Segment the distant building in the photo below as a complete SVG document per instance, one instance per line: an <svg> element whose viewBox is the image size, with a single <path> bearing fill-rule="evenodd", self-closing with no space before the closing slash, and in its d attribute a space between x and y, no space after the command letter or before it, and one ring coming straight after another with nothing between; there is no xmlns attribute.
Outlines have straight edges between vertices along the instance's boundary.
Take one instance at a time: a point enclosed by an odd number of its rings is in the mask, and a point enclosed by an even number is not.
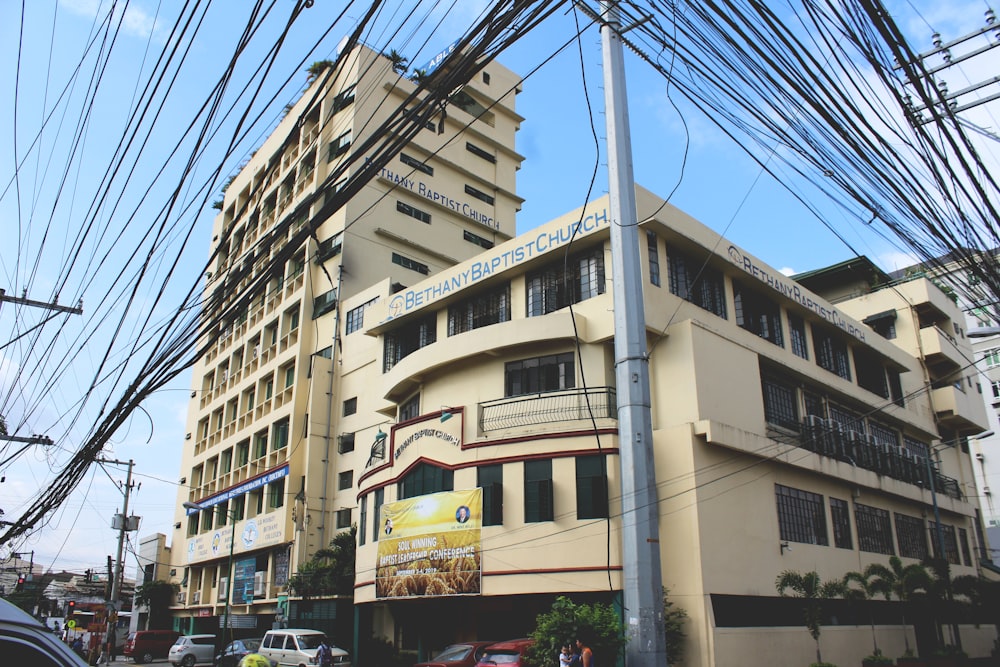
<svg viewBox="0 0 1000 667"><path fill-rule="evenodd" d="M166 534L156 533L140 539L138 552L136 556L137 561L136 574L137 588L145 584L155 581L171 581L170 570L170 562L171 549L166 544ZM149 611L145 605L138 605L133 602L129 628L129 632L135 632L140 629L148 629Z"/></svg>

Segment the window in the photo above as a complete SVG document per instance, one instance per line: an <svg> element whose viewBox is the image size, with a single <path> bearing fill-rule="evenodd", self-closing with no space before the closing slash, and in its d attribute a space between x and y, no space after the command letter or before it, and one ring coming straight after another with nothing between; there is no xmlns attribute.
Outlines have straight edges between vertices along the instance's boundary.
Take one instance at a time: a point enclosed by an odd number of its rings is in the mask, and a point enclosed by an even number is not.
<svg viewBox="0 0 1000 667"><path fill-rule="evenodd" d="M342 247L343 237L342 233L338 233L333 236L319 243L316 255L316 260L320 262L340 254Z"/></svg>
<svg viewBox="0 0 1000 667"><path fill-rule="evenodd" d="M343 433L338 436L338 453L342 454L354 451L355 445L355 433L351 432L352 433Z"/></svg>
<svg viewBox="0 0 1000 667"><path fill-rule="evenodd" d="M650 283L656 286L661 286L659 258L658 251L658 238L652 230L647 230L646 234L649 271L649 275Z"/></svg>
<svg viewBox="0 0 1000 667"><path fill-rule="evenodd" d="M803 319L797 315L788 312L788 320L792 353L804 359L809 359L808 347L806 341L805 325Z"/></svg>
<svg viewBox="0 0 1000 667"><path fill-rule="evenodd" d="M891 555L895 554L892 537L892 530L889 512L883 509L855 503L855 518L857 526L859 546L861 551Z"/></svg>
<svg viewBox="0 0 1000 667"><path fill-rule="evenodd" d="M858 386L884 398L890 398L889 389L885 372L882 361L876 354L864 348L858 347L853 350Z"/></svg>
<svg viewBox="0 0 1000 667"><path fill-rule="evenodd" d="M851 380L851 376L847 347L843 341L830 332L814 325L813 330L814 347L817 365L847 380Z"/></svg>
<svg viewBox="0 0 1000 667"><path fill-rule="evenodd" d="M242 520L245 514L246 494L242 494L232 499L232 511L234 520Z"/></svg>
<svg viewBox="0 0 1000 667"><path fill-rule="evenodd" d="M399 499L403 499L443 491L450 491L454 489L453 482L453 471L424 463L419 465L409 472L399 483Z"/></svg>
<svg viewBox="0 0 1000 667"><path fill-rule="evenodd" d="M932 530L936 530L934 539L935 547L935 554L941 557L937 552L937 543L939 539L943 539L943 544L944 558L950 563L955 565L960 564L958 548L956 541L955 528L953 525L940 524L940 533L936 533L938 524L932 522Z"/></svg>
<svg viewBox="0 0 1000 667"><path fill-rule="evenodd" d="M776 499L779 525L780 539L786 541L828 546L828 542L823 495L775 484Z"/></svg>
<svg viewBox="0 0 1000 667"><path fill-rule="evenodd" d="M727 318L723 276L721 272L708 266L704 261L698 261L668 245L667 252L669 286L671 293L723 318Z"/></svg>
<svg viewBox="0 0 1000 667"><path fill-rule="evenodd" d="M574 354L570 352L509 362L505 366L505 396L508 397L574 388L575 384L574 367Z"/></svg>
<svg viewBox="0 0 1000 667"><path fill-rule="evenodd" d="M484 71L483 73L482 71L482 77L483 83L489 85L490 83L490 74Z"/></svg>
<svg viewBox="0 0 1000 667"><path fill-rule="evenodd" d="M355 414L357 411L357 397L353 397L343 401L343 416L347 416Z"/></svg>
<svg viewBox="0 0 1000 667"><path fill-rule="evenodd" d="M897 337L895 326L896 310L890 310L870 316L864 319L863 323L867 324L878 334L884 338L889 339L893 339Z"/></svg>
<svg viewBox="0 0 1000 667"><path fill-rule="evenodd" d="M419 416L420 394L418 393L413 396L400 405L398 412L398 421L401 422L410 420Z"/></svg>
<svg viewBox="0 0 1000 667"><path fill-rule="evenodd" d="M960 548L961 548L963 559L963 564L967 566L973 566L969 543L967 530L963 528L958 528Z"/></svg>
<svg viewBox="0 0 1000 667"><path fill-rule="evenodd" d="M250 442L249 440L245 440L236 444L236 452L237 466L242 466L247 464L249 460Z"/></svg>
<svg viewBox="0 0 1000 667"><path fill-rule="evenodd" d="M486 326L511 320L510 295L510 286L508 282L498 288L479 294L450 306L448 310L448 336L456 335Z"/></svg>
<svg viewBox="0 0 1000 667"><path fill-rule="evenodd" d="M984 351L983 355L983 359L986 363L986 368L994 368L1000 366L1000 348L995 348Z"/></svg>
<svg viewBox="0 0 1000 667"><path fill-rule="evenodd" d="M287 446L289 433L289 419L287 417L274 424L272 431L273 438L272 441L272 451L279 451Z"/></svg>
<svg viewBox="0 0 1000 667"><path fill-rule="evenodd" d="M269 507L275 509L284 506L285 480L286 479L282 478L268 485Z"/></svg>
<svg viewBox="0 0 1000 667"><path fill-rule="evenodd" d="M924 522L921 518L895 513L896 535L900 556L924 560L928 555L927 533Z"/></svg>
<svg viewBox="0 0 1000 667"><path fill-rule="evenodd" d="M603 246L598 246L593 249L571 257L567 260L557 260L539 270L526 274L527 316L532 317L547 314L598 295L605 293L605 274Z"/></svg>
<svg viewBox="0 0 1000 667"><path fill-rule="evenodd" d="M294 364L290 364L284 368L285 382L285 389L293 386L295 378L295 368Z"/></svg>
<svg viewBox="0 0 1000 667"><path fill-rule="evenodd" d="M789 383L767 376L762 376L762 388L764 404L765 421L769 424L797 431L800 427L799 413L796 388Z"/></svg>
<svg viewBox="0 0 1000 667"><path fill-rule="evenodd" d="M429 268L427 265L417 261L403 256L394 252L392 254L392 263L399 265L403 267L425 275L429 275Z"/></svg>
<svg viewBox="0 0 1000 667"><path fill-rule="evenodd" d="M740 327L778 346L784 346L780 308L774 302L734 281L733 286L736 323Z"/></svg>
<svg viewBox="0 0 1000 667"><path fill-rule="evenodd" d="M367 531L368 505L368 495L364 495L360 500L360 514L358 532L359 545L366 545Z"/></svg>
<svg viewBox="0 0 1000 667"><path fill-rule="evenodd" d="M431 314L421 319L386 333L384 337L384 363L383 372L387 372L402 359L416 351L436 341L436 314Z"/></svg>
<svg viewBox="0 0 1000 667"><path fill-rule="evenodd" d="M220 458L221 464L221 472L224 474L231 472L232 468L233 452L233 448L229 447L223 451Z"/></svg>
<svg viewBox="0 0 1000 667"><path fill-rule="evenodd" d="M337 306L337 293L335 288L326 292L314 298L313 307L312 319L315 319L334 310Z"/></svg>
<svg viewBox="0 0 1000 667"><path fill-rule="evenodd" d="M492 154L481 148L471 143L467 142L466 147L468 151L480 158L492 163L496 163L496 157Z"/></svg>
<svg viewBox="0 0 1000 667"><path fill-rule="evenodd" d="M416 219L427 224L431 224L431 215L407 203L397 200L396 205L397 211Z"/></svg>
<svg viewBox="0 0 1000 667"><path fill-rule="evenodd" d="M853 549L853 544L851 532L849 513L849 507L847 501L830 497L830 503L831 515L834 538L834 544L836 548Z"/></svg>
<svg viewBox="0 0 1000 667"><path fill-rule="evenodd" d="M464 187L465 193L473 197L490 205L494 205L495 201L494 197L470 185L466 184Z"/></svg>
<svg viewBox="0 0 1000 667"><path fill-rule="evenodd" d="M608 518L609 512L606 467L606 461L604 456L586 456L576 458L576 489L577 519Z"/></svg>
<svg viewBox="0 0 1000 667"><path fill-rule="evenodd" d="M404 164L414 169L414 170L419 171L428 175L433 175L434 171L433 167L410 156L405 153L400 153L400 161Z"/></svg>
<svg viewBox="0 0 1000 667"><path fill-rule="evenodd" d="M345 490L350 489L353 485L353 470L350 470L339 473L338 478L338 490Z"/></svg>
<svg viewBox="0 0 1000 667"><path fill-rule="evenodd" d="M267 454L267 430L256 433L254 437L254 460L261 458Z"/></svg>
<svg viewBox="0 0 1000 667"><path fill-rule="evenodd" d="M485 249L490 249L494 247L494 242L473 233L467 230L463 230L463 237L464 240Z"/></svg>
<svg viewBox="0 0 1000 667"><path fill-rule="evenodd" d="M377 297L361 305L350 310L346 313L345 334L349 334L359 330L363 327L364 318L364 314L366 310L377 302Z"/></svg>
<svg viewBox="0 0 1000 667"><path fill-rule="evenodd" d="M550 458L545 460L530 460L524 462L524 493L525 515L524 519L526 523L552 521L554 516L553 503L552 463Z"/></svg>
<svg viewBox="0 0 1000 667"><path fill-rule="evenodd" d="M343 509L337 510L335 514L335 525L336 529L345 529L350 527L351 523L351 509L347 508Z"/></svg>
<svg viewBox="0 0 1000 667"><path fill-rule="evenodd" d="M374 491L373 506L372 541L374 542L378 541L380 529L381 507L384 501L384 488L379 488Z"/></svg>
<svg viewBox="0 0 1000 667"><path fill-rule="evenodd" d="M352 85L335 96L333 100L331 114L336 113L350 105L355 101L355 86Z"/></svg>
<svg viewBox="0 0 1000 667"><path fill-rule="evenodd" d="M477 485L483 489L483 509L482 526L503 525L503 465L487 465L477 468Z"/></svg>
<svg viewBox="0 0 1000 667"><path fill-rule="evenodd" d="M351 131L349 130L330 142L329 147L328 161L331 161L337 157L345 153L350 149L351 141Z"/></svg>

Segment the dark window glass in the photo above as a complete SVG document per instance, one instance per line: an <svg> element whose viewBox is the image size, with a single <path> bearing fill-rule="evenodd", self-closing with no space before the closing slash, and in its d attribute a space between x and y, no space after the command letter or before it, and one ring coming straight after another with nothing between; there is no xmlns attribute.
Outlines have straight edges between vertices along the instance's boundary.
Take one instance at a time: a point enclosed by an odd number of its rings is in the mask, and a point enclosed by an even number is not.
<svg viewBox="0 0 1000 667"><path fill-rule="evenodd" d="M368 494L360 498L360 514L358 532L359 545L366 545L367 537L368 502Z"/></svg>
<svg viewBox="0 0 1000 667"><path fill-rule="evenodd" d="M889 388L890 398L895 404L901 407L904 407L905 401L901 384L900 374L897 370L886 369Z"/></svg>
<svg viewBox="0 0 1000 667"><path fill-rule="evenodd" d="M889 389L883 363L877 355L864 348L859 347L853 349L858 386L878 395L884 398L890 398Z"/></svg>
<svg viewBox="0 0 1000 667"><path fill-rule="evenodd" d="M316 257L317 261L321 261L338 255L342 249L342 234L339 233L319 243L317 250Z"/></svg>
<svg viewBox="0 0 1000 667"><path fill-rule="evenodd" d="M348 433L343 433L338 436L338 452L342 454L354 451L355 445L355 433L352 432Z"/></svg>
<svg viewBox="0 0 1000 667"><path fill-rule="evenodd" d="M778 346L784 346L781 319L781 311L777 304L738 283L733 282L734 294L735 314L737 325L746 330Z"/></svg>
<svg viewBox="0 0 1000 667"><path fill-rule="evenodd" d="M830 497L830 502L831 516L834 538L834 545L838 548L853 549L853 542L851 532L849 513L849 507L847 501Z"/></svg>
<svg viewBox="0 0 1000 667"><path fill-rule="evenodd" d="M551 459L542 460L524 461L524 485L525 523L553 521L553 492Z"/></svg>
<svg viewBox="0 0 1000 667"><path fill-rule="evenodd" d="M434 171L434 168L404 153L400 153L400 161L404 164L416 170L429 175L433 175Z"/></svg>
<svg viewBox="0 0 1000 667"><path fill-rule="evenodd" d="M847 380L851 380L851 375L847 345L840 338L818 326L812 326L816 362L819 366Z"/></svg>
<svg viewBox="0 0 1000 667"><path fill-rule="evenodd" d="M959 545L961 549L963 558L963 564L967 566L973 566L971 553L969 545L967 529L962 528L958 528L959 536Z"/></svg>
<svg viewBox="0 0 1000 667"><path fill-rule="evenodd" d="M430 214L402 201L397 200L396 205L397 211L428 224L432 223Z"/></svg>
<svg viewBox="0 0 1000 667"><path fill-rule="evenodd" d="M488 465L477 468L477 485L483 489L483 518L482 522L483 526L503 525L503 465Z"/></svg>
<svg viewBox="0 0 1000 667"><path fill-rule="evenodd" d="M402 422L415 418L420 414L419 410L420 402L420 394L418 393L399 406L398 422Z"/></svg>
<svg viewBox="0 0 1000 667"><path fill-rule="evenodd" d="M928 555L927 533L924 522L921 518L895 513L896 534L900 556L924 560Z"/></svg>
<svg viewBox="0 0 1000 667"><path fill-rule="evenodd" d="M403 267L425 275L429 275L429 268L427 265L412 259L403 256L394 252L392 254L392 263L399 265Z"/></svg>
<svg viewBox="0 0 1000 667"><path fill-rule="evenodd" d="M508 362L505 366L505 393L506 397L575 388L574 357L573 352Z"/></svg>
<svg viewBox="0 0 1000 667"><path fill-rule="evenodd" d="M408 473L399 484L399 498L404 499L426 494L453 490L453 471L428 464L420 464Z"/></svg>
<svg viewBox="0 0 1000 667"><path fill-rule="evenodd" d="M526 275L527 307L527 316L531 317L543 315L596 296L605 293L605 273L603 247L599 246L590 251L570 257L566 260L561 259Z"/></svg>
<svg viewBox="0 0 1000 667"><path fill-rule="evenodd" d="M490 249L494 247L494 242L471 232L467 230L463 230L463 239L466 241L474 244L485 249Z"/></svg>
<svg viewBox="0 0 1000 667"><path fill-rule="evenodd" d="M288 443L289 431L289 419L287 417L274 424L273 429L272 451L278 451L286 447Z"/></svg>
<svg viewBox="0 0 1000 667"><path fill-rule="evenodd" d="M723 273L708 266L704 260L698 261L669 245L667 249L669 286L671 293L723 318L727 318L725 298Z"/></svg>
<svg viewBox="0 0 1000 667"><path fill-rule="evenodd" d="M468 151L480 158L492 163L496 163L496 157L492 154L481 148L471 143L467 142L466 147Z"/></svg>
<svg viewBox="0 0 1000 667"><path fill-rule="evenodd" d="M350 527L351 523L351 509L345 508L336 511L335 518L335 525L337 529L342 529Z"/></svg>
<svg viewBox="0 0 1000 667"><path fill-rule="evenodd" d="M343 416L347 416L355 414L357 411L357 397L353 397L343 401Z"/></svg>
<svg viewBox="0 0 1000 667"><path fill-rule="evenodd" d="M606 467L605 456L587 456L576 458L576 485L577 519L607 518L609 514Z"/></svg>
<svg viewBox="0 0 1000 667"><path fill-rule="evenodd" d="M465 193L492 206L495 202L495 198L492 196L472 186L465 184Z"/></svg>
<svg viewBox="0 0 1000 667"><path fill-rule="evenodd" d="M859 547L861 551L891 555L895 554L892 536L892 529L889 512L883 509L855 503L855 519L857 527Z"/></svg>
<svg viewBox="0 0 1000 667"><path fill-rule="evenodd" d="M823 496L818 494L776 484L775 489L779 526L780 539L786 541L822 545L828 545L828 540Z"/></svg>
<svg viewBox="0 0 1000 667"><path fill-rule="evenodd" d="M448 336L455 335L493 324L509 321L511 317L510 300L510 284L506 283L498 288L474 296L450 306L448 310Z"/></svg>
<svg viewBox="0 0 1000 667"><path fill-rule="evenodd" d="M353 472L354 471L350 470L339 473L338 478L338 489L341 490L350 489L353 485Z"/></svg>
<svg viewBox="0 0 1000 667"><path fill-rule="evenodd" d="M379 538L381 518L381 507L384 501L384 489L380 488L375 490L374 494L372 510L373 514L372 533L372 541L377 542Z"/></svg>
<svg viewBox="0 0 1000 667"><path fill-rule="evenodd" d="M337 305L337 294L335 289L324 293L314 298L313 307L312 319L315 319L335 309Z"/></svg>
<svg viewBox="0 0 1000 667"><path fill-rule="evenodd" d="M932 523L932 528L935 532L933 540L935 549L934 548L935 555L939 556L937 545L939 539L943 539L944 557L950 564L960 564L959 553L954 526L941 523L940 533L936 533L936 523Z"/></svg>
<svg viewBox="0 0 1000 667"><path fill-rule="evenodd" d="M384 335L384 372L388 371L403 358L426 346L436 342L436 315L433 314L408 324Z"/></svg>
<svg viewBox="0 0 1000 667"><path fill-rule="evenodd" d="M658 238L654 231L648 230L646 234L648 259L649 267L649 278L652 285L661 286L660 270L658 250Z"/></svg>
<svg viewBox="0 0 1000 667"><path fill-rule="evenodd" d="M345 330L345 334L349 334L361 329L363 327L365 311L378 301L377 297L361 305L346 312Z"/></svg>
<svg viewBox="0 0 1000 667"><path fill-rule="evenodd" d="M799 413L795 387L788 383L766 376L762 376L762 388L763 394L766 423L798 431L800 427Z"/></svg>

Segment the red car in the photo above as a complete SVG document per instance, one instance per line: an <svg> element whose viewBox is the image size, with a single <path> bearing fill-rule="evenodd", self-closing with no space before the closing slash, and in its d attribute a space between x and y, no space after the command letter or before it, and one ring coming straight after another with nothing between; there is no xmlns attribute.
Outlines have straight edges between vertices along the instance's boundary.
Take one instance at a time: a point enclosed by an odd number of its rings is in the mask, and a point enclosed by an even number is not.
<svg viewBox="0 0 1000 667"><path fill-rule="evenodd" d="M478 661L476 667L522 667L524 663L524 654L530 646L534 645L534 640L529 638L522 638L509 640L492 644L486 647L482 656Z"/></svg>
<svg viewBox="0 0 1000 667"><path fill-rule="evenodd" d="M429 661L416 664L412 667L474 667L483 654L485 649L496 642L490 641L473 641L456 643L448 646Z"/></svg>

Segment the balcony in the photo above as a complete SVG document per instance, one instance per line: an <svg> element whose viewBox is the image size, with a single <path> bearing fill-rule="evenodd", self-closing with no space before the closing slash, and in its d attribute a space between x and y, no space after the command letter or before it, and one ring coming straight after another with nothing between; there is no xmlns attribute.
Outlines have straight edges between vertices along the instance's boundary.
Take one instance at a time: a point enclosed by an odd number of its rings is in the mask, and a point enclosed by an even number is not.
<svg viewBox="0 0 1000 667"><path fill-rule="evenodd" d="M949 428L963 432L984 430L988 424L983 401L981 394L972 390L964 391L955 384L934 387L931 391L931 396L934 408L940 422ZM966 382L963 377L959 382Z"/></svg>
<svg viewBox="0 0 1000 667"><path fill-rule="evenodd" d="M488 431L570 421L590 421L592 417L596 419L617 419L617 407L615 391L613 387L592 387L585 389L578 389L548 392L504 398L480 403L480 427L482 431Z"/></svg>
<svg viewBox="0 0 1000 667"><path fill-rule="evenodd" d="M957 346L955 339L937 326L931 326L920 329L921 347L927 366L934 377L944 377L961 369L966 363L966 357Z"/></svg>

